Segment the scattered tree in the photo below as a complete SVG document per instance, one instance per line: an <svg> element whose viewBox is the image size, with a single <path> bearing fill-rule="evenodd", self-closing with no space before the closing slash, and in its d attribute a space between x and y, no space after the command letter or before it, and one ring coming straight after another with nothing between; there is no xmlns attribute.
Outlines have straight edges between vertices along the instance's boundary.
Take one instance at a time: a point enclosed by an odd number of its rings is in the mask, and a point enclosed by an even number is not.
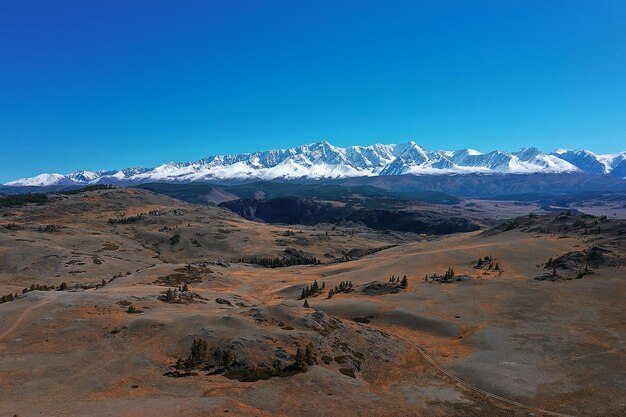
<svg viewBox="0 0 626 417"><path fill-rule="evenodd" d="M108 219L108 223L111 224L128 224L135 223L140 221L144 218L144 214L140 212L140 214L133 216L123 216L116 218L112 218Z"/></svg>
<svg viewBox="0 0 626 417"><path fill-rule="evenodd" d="M300 299L304 299L309 297L316 296L322 292L322 289L325 285L321 288L320 287L316 280L315 280L313 284L309 287L309 285L302 289Z"/></svg>
<svg viewBox="0 0 626 417"><path fill-rule="evenodd" d="M400 284L401 288L405 289L408 288L408 280L406 275L404 275L402 279Z"/></svg>
<svg viewBox="0 0 626 417"><path fill-rule="evenodd" d="M256 264L268 268L275 268L292 266L297 265L317 265L322 263L314 256L310 256L300 253L292 254L287 257L277 257L273 258L269 257L252 257L247 259L243 258L238 259L242 263Z"/></svg>
<svg viewBox="0 0 626 417"><path fill-rule="evenodd" d="M2 295L0 298L0 304L13 301L19 298L18 294L8 293L10 294Z"/></svg>
<svg viewBox="0 0 626 417"><path fill-rule="evenodd" d="M24 204L31 203L40 204L44 203L48 201L48 197L46 194L38 193L33 193L31 194L20 194L5 196L0 196L0 207L11 207L20 206Z"/></svg>
<svg viewBox="0 0 626 417"><path fill-rule="evenodd" d="M142 312L142 311L136 308L132 305L130 305L127 310L127 313L130 314L138 314Z"/></svg>
<svg viewBox="0 0 626 417"><path fill-rule="evenodd" d="M516 229L519 225L520 224L518 219L516 218L511 220L510 220L506 223L505 227L505 231Z"/></svg>
<svg viewBox="0 0 626 417"><path fill-rule="evenodd" d="M315 363L314 352L314 347L312 343L307 344L307 345L305 349L304 356L305 361L308 365L312 365Z"/></svg>
<svg viewBox="0 0 626 417"><path fill-rule="evenodd" d="M294 356L294 361L292 365L292 367L301 372L303 372L307 370L307 365L305 352L303 352L301 348L298 348L295 355Z"/></svg>
<svg viewBox="0 0 626 417"><path fill-rule="evenodd" d="M185 366L189 369L195 368L200 365L206 361L208 354L208 344L205 340L201 339L195 339L193 340L189 356L185 362Z"/></svg>

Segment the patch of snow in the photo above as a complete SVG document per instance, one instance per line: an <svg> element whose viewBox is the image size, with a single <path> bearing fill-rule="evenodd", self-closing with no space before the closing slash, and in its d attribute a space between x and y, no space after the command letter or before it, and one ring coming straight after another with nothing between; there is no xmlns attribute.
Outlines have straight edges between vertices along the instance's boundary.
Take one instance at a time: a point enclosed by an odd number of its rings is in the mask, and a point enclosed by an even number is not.
<svg viewBox="0 0 626 417"><path fill-rule="evenodd" d="M296 147L248 153L210 156L195 162L181 163L171 162L149 169L136 167L114 171L78 171L67 175L57 174L42 174L32 178L24 178L10 182L4 185L15 186L86 185L98 183L135 183L161 181L178 182L188 182L208 180L270 180L278 178L291 179L307 178L312 179L331 179L364 176L411 174L419 175L443 174L492 173L525 174L543 172L583 172L591 174L607 174L617 167L616 176L622 172L626 158L626 152L608 155L598 155L586 150L557 149L549 155L536 148L524 148L512 153L498 150L486 153L471 149L431 151L412 141L401 144L377 144L369 146L351 146L344 148L336 147L325 140Z"/></svg>

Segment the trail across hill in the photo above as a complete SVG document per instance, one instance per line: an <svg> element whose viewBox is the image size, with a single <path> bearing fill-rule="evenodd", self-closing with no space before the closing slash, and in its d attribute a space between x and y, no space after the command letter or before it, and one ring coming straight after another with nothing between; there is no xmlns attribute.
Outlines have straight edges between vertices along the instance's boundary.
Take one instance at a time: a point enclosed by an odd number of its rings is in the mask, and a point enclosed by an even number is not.
<svg viewBox="0 0 626 417"><path fill-rule="evenodd" d="M556 412L535 407L489 392L474 385L457 376L437 363L423 348L416 343L386 328L384 329L375 329L392 335L398 339L410 344L415 347L418 352L435 368L441 373L452 379L460 385L470 390L478 393L493 400L527 410L533 412L549 416L560 417L576 417L572 415Z"/></svg>
<svg viewBox="0 0 626 417"><path fill-rule="evenodd" d="M0 340L2 340L15 330L22 322L29 313L38 308L51 302L51 300L44 300L46 301L39 302L29 307L24 310L13 324L3 332L0 335Z"/></svg>

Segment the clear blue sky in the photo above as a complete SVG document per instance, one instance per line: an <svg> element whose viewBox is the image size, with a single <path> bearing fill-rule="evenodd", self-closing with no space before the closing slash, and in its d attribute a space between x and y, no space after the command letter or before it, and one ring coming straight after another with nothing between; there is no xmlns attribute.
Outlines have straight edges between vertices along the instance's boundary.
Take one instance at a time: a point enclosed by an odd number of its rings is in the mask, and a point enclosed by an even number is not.
<svg viewBox="0 0 626 417"><path fill-rule="evenodd" d="M473 147L483 151L535 146L547 151L558 147L587 148L599 152L626 150L626 2L594 0L406 1L232 1L35 1L4 1L0 14L0 182L37 173L122 168L133 165L150 166L169 161L196 160L209 155L285 147L326 139L339 146L413 140L431 149Z"/></svg>

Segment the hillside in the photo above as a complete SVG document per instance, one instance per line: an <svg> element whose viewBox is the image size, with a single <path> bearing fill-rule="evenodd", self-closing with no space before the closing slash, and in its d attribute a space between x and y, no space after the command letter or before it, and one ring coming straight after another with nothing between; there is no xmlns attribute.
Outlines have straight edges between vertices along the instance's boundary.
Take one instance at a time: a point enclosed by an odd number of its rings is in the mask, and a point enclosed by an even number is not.
<svg viewBox="0 0 626 417"><path fill-rule="evenodd" d="M570 213L524 216L485 230L426 239L354 226L278 226L247 221L224 209L188 203L140 189L99 189L85 192L49 195L48 201L0 208L0 293L5 297L0 305L0 387L8 401L0 402L1 415L92 416L105 410L114 415L192 416L206 414L253 415L432 416L615 416L623 414L624 327L622 309L624 294L624 221ZM556 269L558 279L535 279Z"/></svg>

